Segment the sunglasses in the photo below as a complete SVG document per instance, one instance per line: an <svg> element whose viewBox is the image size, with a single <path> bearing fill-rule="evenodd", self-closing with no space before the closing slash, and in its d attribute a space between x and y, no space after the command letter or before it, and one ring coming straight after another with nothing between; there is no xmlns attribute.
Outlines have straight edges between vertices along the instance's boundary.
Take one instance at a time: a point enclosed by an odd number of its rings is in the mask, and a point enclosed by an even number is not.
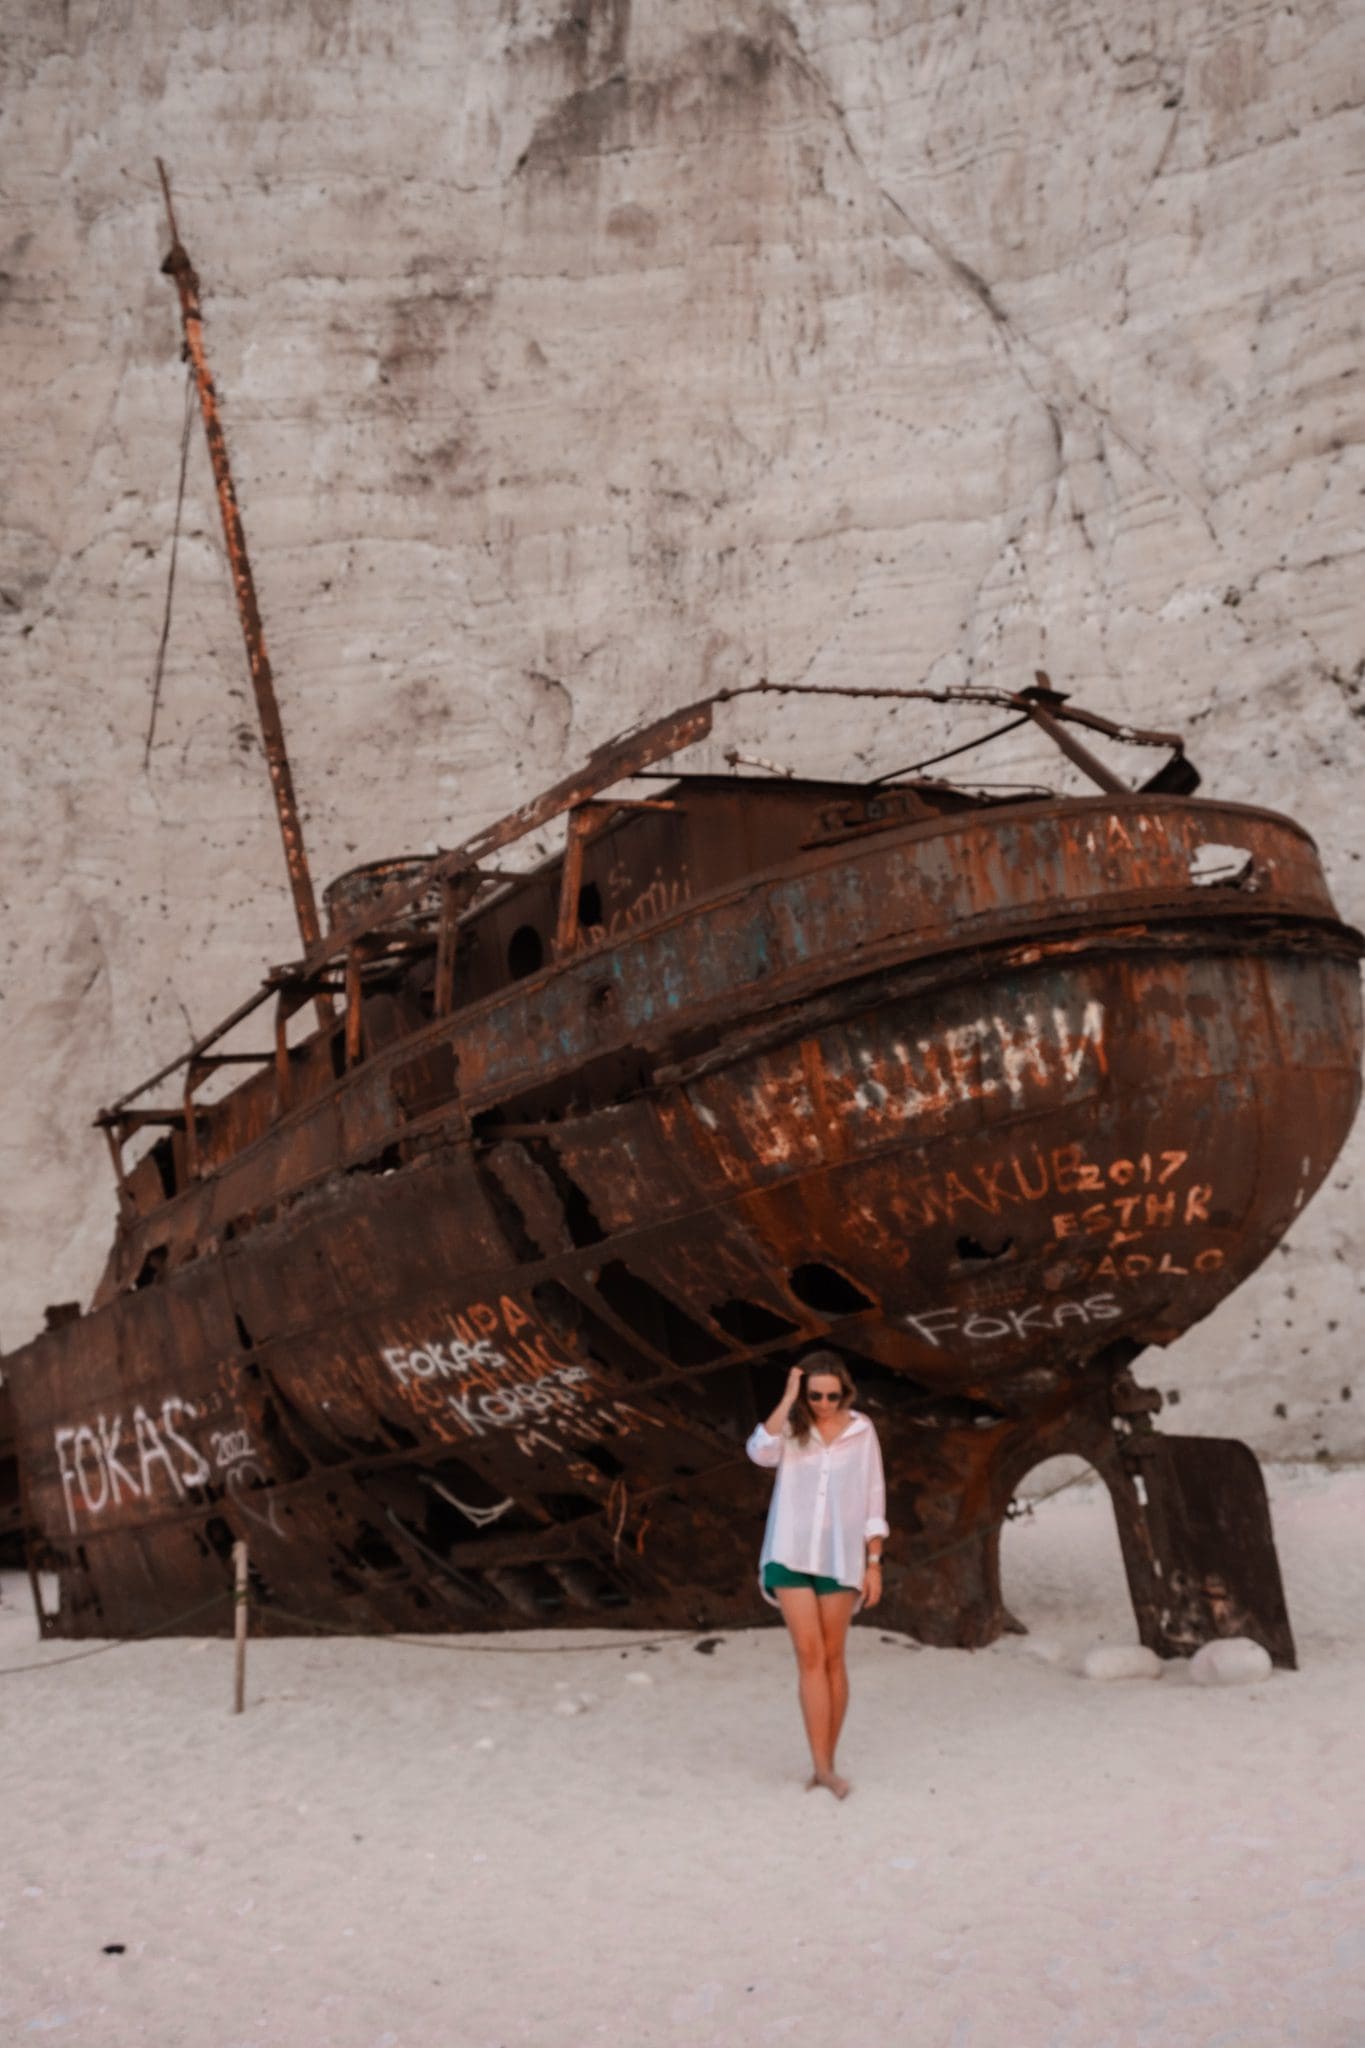
<svg viewBox="0 0 1365 2048"><path fill-rule="evenodd" d="M807 1400L811 1402L822 1402L841 1403L844 1397L841 1390L834 1392L823 1392L811 1390L807 1390Z"/></svg>

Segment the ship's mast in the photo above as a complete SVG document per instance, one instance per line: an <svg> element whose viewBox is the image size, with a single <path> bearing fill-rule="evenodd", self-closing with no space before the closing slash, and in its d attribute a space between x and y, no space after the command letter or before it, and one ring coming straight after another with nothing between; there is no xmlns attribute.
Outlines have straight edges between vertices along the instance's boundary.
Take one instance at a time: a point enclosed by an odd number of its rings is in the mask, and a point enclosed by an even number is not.
<svg viewBox="0 0 1365 2048"><path fill-rule="evenodd" d="M156 159L165 201L172 244L161 269L175 281L180 300L186 349L197 387L254 694L283 843L297 921L307 954L319 944L321 931L263 629L213 381L204 348L198 277L178 234L167 171L160 157ZM320 1023L333 1021L331 998L320 990L315 998Z"/></svg>

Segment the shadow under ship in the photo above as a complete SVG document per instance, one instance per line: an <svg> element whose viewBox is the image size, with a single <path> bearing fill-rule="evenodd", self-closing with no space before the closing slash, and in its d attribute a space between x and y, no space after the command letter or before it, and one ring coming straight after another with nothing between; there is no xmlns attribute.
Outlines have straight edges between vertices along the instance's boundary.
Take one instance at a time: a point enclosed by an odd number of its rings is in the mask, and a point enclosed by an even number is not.
<svg viewBox="0 0 1365 2048"><path fill-rule="evenodd" d="M755 1566L767 1490L742 1450L803 1348L830 1345L848 1360L884 1445L892 1535L880 1621L935 1644L984 1645L1009 1624L999 1578L999 1533L1024 1475L1060 1452L1087 1459L1110 1491L1141 1640L1165 1656L1239 1633L1294 1661L1261 1473L1243 1444L1162 1433L1132 1364L1207 1315L1267 1257L1326 1175L1351 1124L1360 1091L1359 936L1336 918L1312 839L1283 816L1202 796L1177 738L1111 725L1050 690L838 693L994 704L1040 730L1095 784L1092 795L975 791L923 773L857 783L673 772L661 764L708 735L724 692L599 749L583 770L451 853L362 868L333 885L318 929L202 337L194 275L176 237L170 259L206 420L305 947L187 1055L101 1115L118 1176L117 1238L91 1308L51 1310L47 1332L7 1360L31 1571L56 1575L40 1623L47 1634L108 1636L172 1626L225 1590L233 1541L247 1539L261 1625L447 1631L611 1623L712 1628L760 1619ZM1096 737L1169 749L1155 776L1133 789L1091 750ZM563 851L527 870L516 852L561 818ZM230 1051L254 1014L266 1045Z"/></svg>

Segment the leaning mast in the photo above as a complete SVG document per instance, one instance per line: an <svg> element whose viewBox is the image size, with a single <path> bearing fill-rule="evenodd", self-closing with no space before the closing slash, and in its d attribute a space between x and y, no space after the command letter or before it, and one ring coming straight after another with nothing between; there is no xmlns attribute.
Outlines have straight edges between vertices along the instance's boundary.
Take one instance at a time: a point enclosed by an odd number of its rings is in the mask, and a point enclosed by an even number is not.
<svg viewBox="0 0 1365 2048"><path fill-rule="evenodd" d="M186 351L196 382L252 684L281 833L298 927L307 953L319 945L321 930L258 604L213 381L205 353L198 277L178 234L167 171L159 156L157 160L172 243L161 269L174 280L180 299ZM315 999L321 1023L332 1021L331 997L320 990Z"/></svg>

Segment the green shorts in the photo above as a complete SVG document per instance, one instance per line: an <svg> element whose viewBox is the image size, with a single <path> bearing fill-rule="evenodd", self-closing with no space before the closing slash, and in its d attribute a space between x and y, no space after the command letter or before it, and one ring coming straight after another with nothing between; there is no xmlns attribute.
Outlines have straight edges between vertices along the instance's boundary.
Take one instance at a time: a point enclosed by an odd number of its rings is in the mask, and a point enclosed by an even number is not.
<svg viewBox="0 0 1365 2048"><path fill-rule="evenodd" d="M775 1561L769 1561L763 1568L762 1583L765 1590L770 1592L780 1588L806 1587L819 1594L831 1594L850 1591L857 1592L859 1588L845 1585L831 1577L793 1570Z"/></svg>

